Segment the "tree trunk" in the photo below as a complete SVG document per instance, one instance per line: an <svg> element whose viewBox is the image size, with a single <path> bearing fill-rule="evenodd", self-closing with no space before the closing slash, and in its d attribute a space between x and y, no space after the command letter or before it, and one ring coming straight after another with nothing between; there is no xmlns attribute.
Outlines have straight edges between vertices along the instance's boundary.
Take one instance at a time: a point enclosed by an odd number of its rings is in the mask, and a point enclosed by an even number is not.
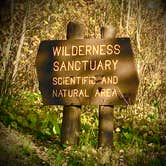
<svg viewBox="0 0 166 166"><path fill-rule="evenodd" d="M26 5L26 10L25 15L23 20L22 31L20 40L19 45L16 56L14 63L15 64L14 67L12 78L13 81L15 81L16 75L18 71L19 64L21 56L21 52L24 42L26 29L26 25L29 11L29 1L27 0Z"/></svg>
<svg viewBox="0 0 166 166"><path fill-rule="evenodd" d="M81 106L64 106L63 115L62 125L61 130L61 143L63 144L74 145L78 145L79 143L80 124L80 118L81 110ZM67 39L83 39L84 37L84 27L80 23L74 22L69 22L67 26Z"/></svg>

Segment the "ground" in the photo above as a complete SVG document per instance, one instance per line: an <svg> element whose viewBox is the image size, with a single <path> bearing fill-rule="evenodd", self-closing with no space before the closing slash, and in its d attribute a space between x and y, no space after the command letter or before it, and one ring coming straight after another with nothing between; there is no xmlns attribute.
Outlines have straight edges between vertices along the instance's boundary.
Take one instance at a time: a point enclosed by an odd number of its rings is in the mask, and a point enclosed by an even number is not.
<svg viewBox="0 0 166 166"><path fill-rule="evenodd" d="M31 136L23 134L13 129L7 128L0 122L0 166L31 166L48 165L45 158L46 158L45 154L43 150L40 150L44 147L37 147L37 146L32 140Z"/></svg>

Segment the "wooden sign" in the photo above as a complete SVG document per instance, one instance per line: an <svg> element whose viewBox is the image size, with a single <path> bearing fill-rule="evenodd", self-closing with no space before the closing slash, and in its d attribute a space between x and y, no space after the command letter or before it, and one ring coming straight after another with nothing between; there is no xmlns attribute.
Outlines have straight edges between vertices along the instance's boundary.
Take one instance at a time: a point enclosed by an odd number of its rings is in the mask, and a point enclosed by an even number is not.
<svg viewBox="0 0 166 166"><path fill-rule="evenodd" d="M122 104L124 105L133 104L135 99L138 87L139 82L129 38L116 38L115 40L103 39L75 39L65 40L43 41L40 44L36 60L36 64L39 83L39 88L41 92L44 105L85 105L89 104L104 105L109 105Z"/></svg>

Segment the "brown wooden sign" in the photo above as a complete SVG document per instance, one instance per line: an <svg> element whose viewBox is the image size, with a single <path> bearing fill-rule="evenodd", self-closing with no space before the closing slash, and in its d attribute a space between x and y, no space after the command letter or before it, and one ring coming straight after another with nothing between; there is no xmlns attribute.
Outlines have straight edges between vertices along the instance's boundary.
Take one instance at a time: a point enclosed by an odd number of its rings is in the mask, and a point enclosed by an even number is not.
<svg viewBox="0 0 166 166"><path fill-rule="evenodd" d="M103 39L75 39L65 40L43 41L40 44L36 60L36 64L39 83L39 88L41 92L44 105L84 105L88 104L107 105L123 104L124 105L133 104L135 99L138 87L139 82L129 38L116 38L115 40Z"/></svg>

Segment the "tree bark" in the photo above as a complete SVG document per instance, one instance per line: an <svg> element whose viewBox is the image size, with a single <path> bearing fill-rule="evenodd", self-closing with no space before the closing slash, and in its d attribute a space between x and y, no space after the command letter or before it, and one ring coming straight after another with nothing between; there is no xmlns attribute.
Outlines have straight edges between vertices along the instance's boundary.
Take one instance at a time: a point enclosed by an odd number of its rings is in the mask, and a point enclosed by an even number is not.
<svg viewBox="0 0 166 166"><path fill-rule="evenodd" d="M111 147L113 144L113 114L114 106L99 106L99 129L98 142L98 146L101 147ZM101 30L101 37L105 39L114 39L116 34L116 29L111 25L100 28L102 29Z"/></svg>
<svg viewBox="0 0 166 166"><path fill-rule="evenodd" d="M13 81L15 81L16 75L18 71L18 68L21 56L21 52L24 42L26 29L26 25L28 16L29 8L29 1L27 0L26 5L26 12L23 20L22 31L19 45L16 56L14 63L15 64L14 67L12 78Z"/></svg>
<svg viewBox="0 0 166 166"><path fill-rule="evenodd" d="M63 144L74 145L78 145L79 143L80 124L81 107L82 106L64 106L63 113L63 117L61 131L61 143ZM67 26L67 39L83 39L84 37L84 29L83 25L77 22L69 22Z"/></svg>

